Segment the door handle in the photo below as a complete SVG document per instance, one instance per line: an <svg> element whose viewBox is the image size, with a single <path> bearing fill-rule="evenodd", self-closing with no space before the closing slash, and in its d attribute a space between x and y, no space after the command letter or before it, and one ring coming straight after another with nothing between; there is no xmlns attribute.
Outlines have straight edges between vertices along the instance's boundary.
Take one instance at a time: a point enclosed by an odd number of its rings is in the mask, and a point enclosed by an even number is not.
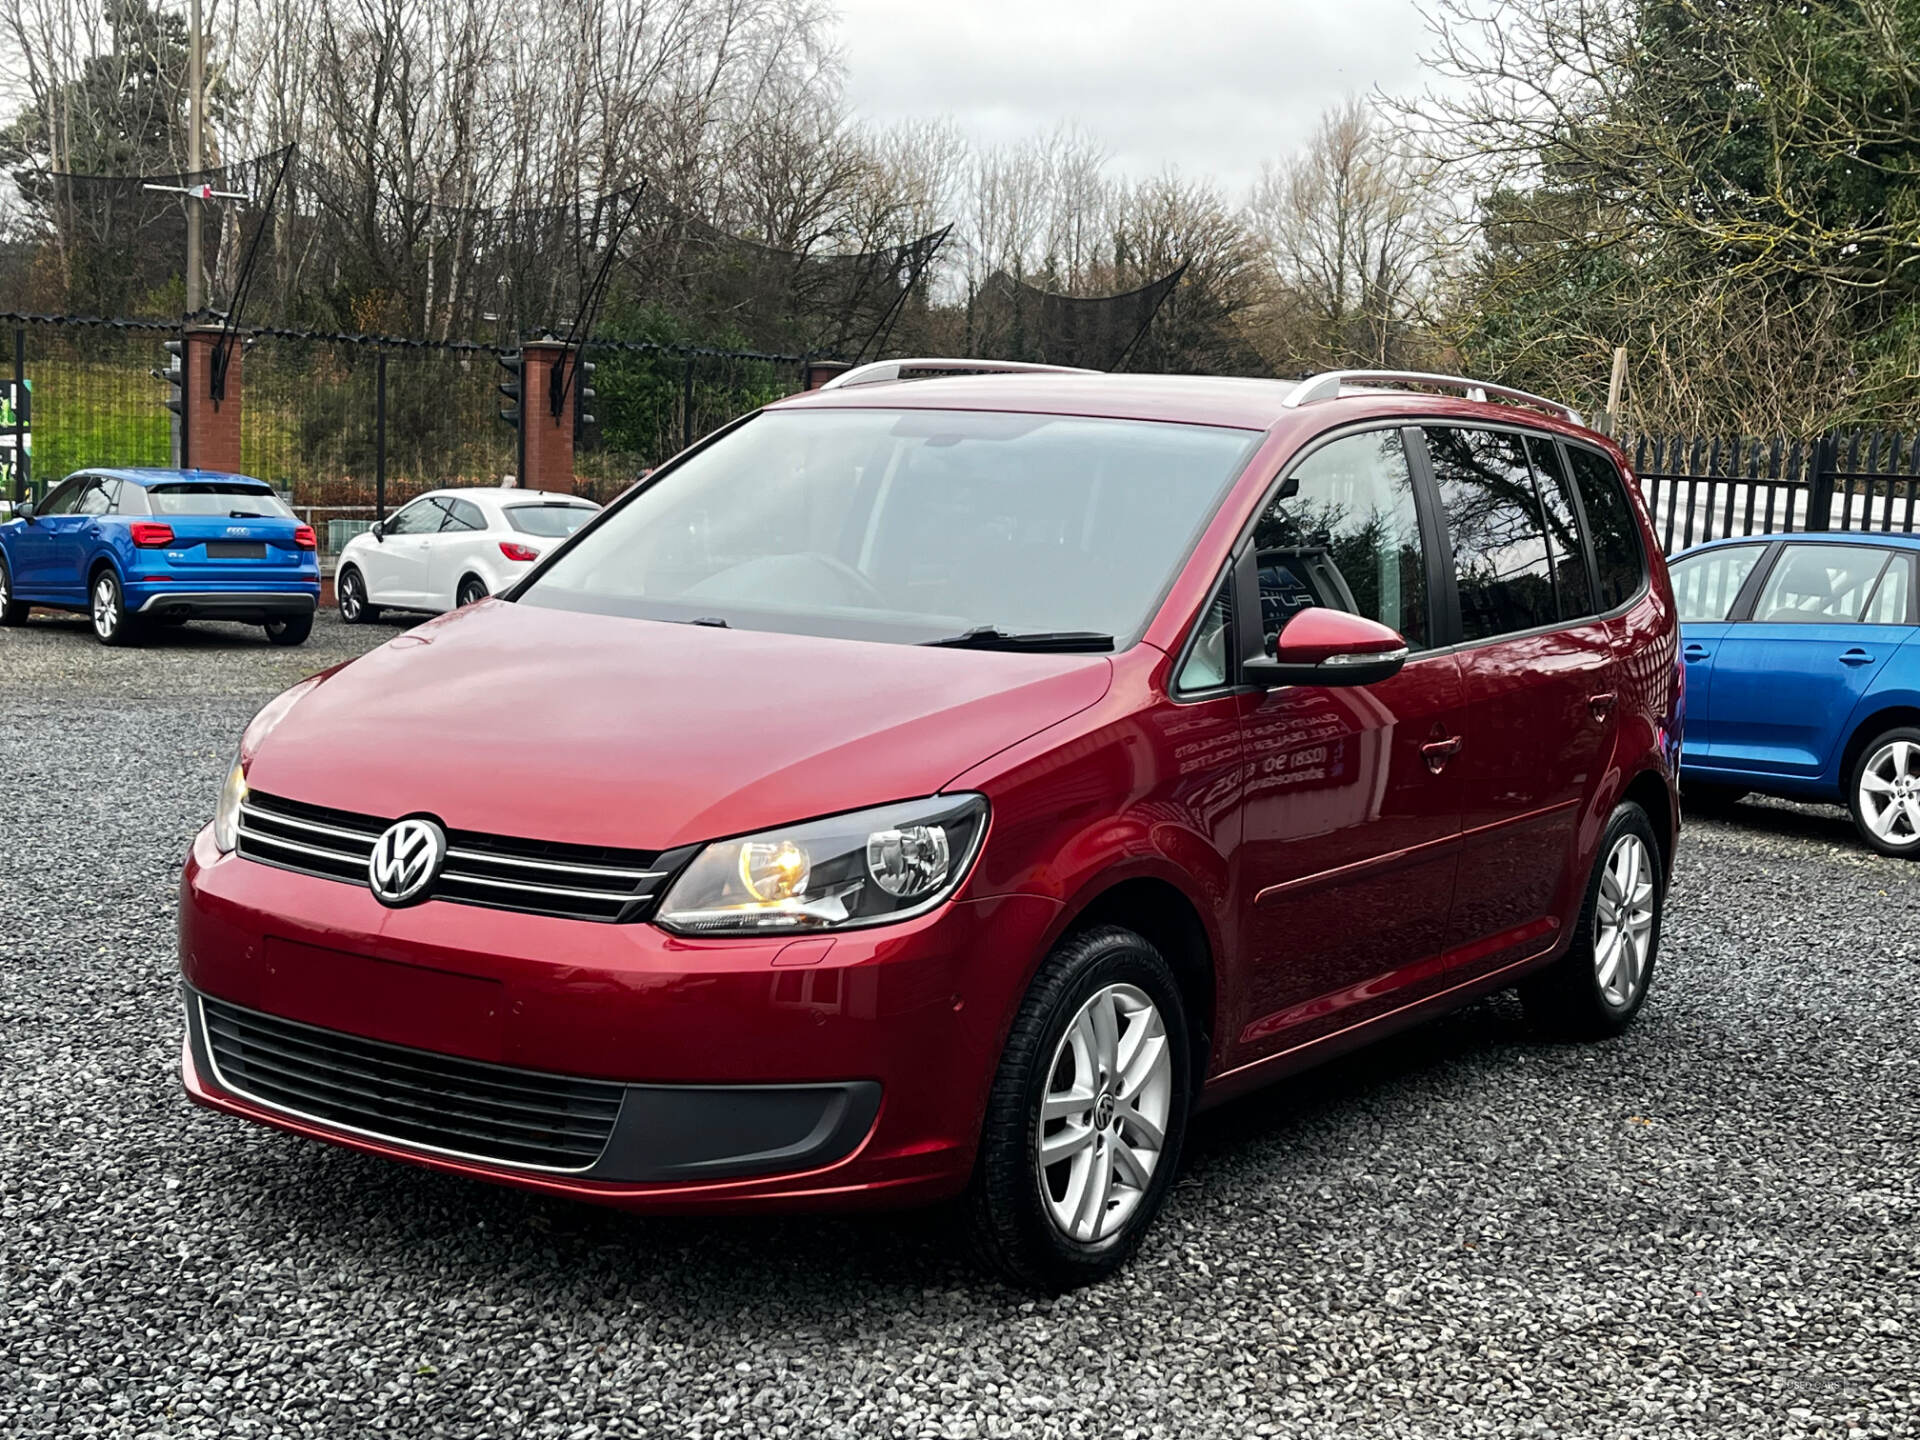
<svg viewBox="0 0 1920 1440"><path fill-rule="evenodd" d="M1856 647L1842 653L1839 657L1840 663L1851 666L1859 666L1873 663L1874 656L1863 649Z"/></svg>
<svg viewBox="0 0 1920 1440"><path fill-rule="evenodd" d="M1708 659L1711 652L1707 647L1696 642L1686 645L1683 650L1684 658L1689 661L1698 661Z"/></svg>
<svg viewBox="0 0 1920 1440"><path fill-rule="evenodd" d="M1615 704L1616 696L1614 692L1603 692L1589 697L1589 707L1594 718L1599 721L1604 721L1611 712Z"/></svg>
<svg viewBox="0 0 1920 1440"><path fill-rule="evenodd" d="M1458 736L1429 741L1421 746L1421 752L1430 772L1438 775L1450 759L1462 749L1464 743L1463 738Z"/></svg>

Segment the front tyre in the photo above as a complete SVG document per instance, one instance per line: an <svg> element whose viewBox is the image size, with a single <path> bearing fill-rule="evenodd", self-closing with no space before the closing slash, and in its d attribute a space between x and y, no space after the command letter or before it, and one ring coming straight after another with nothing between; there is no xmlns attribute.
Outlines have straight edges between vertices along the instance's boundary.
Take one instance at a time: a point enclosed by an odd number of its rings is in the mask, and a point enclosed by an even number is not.
<svg viewBox="0 0 1920 1440"><path fill-rule="evenodd" d="M370 623L378 619L380 612L379 608L370 603L364 579L355 567L343 567L336 580L336 596L341 620L348 625Z"/></svg>
<svg viewBox="0 0 1920 1440"><path fill-rule="evenodd" d="M280 646L296 646L305 642L310 636L314 622L313 614L307 614L272 618L264 624L265 633L272 644Z"/></svg>
<svg viewBox="0 0 1920 1440"><path fill-rule="evenodd" d="M90 592L90 616L94 633L101 644L109 646L126 646L135 638L136 622L128 613L120 580L112 569L104 569L94 579Z"/></svg>
<svg viewBox="0 0 1920 1440"><path fill-rule="evenodd" d="M1063 941L1042 966L1014 1022L991 1089L968 1204L981 1257L1018 1285L1058 1291L1102 1278L1123 1265L1165 1203L1177 1169L1191 1099L1191 1046L1181 991L1164 958L1142 936L1118 927L1101 927Z"/></svg>
<svg viewBox="0 0 1920 1440"><path fill-rule="evenodd" d="M1665 877L1658 840L1644 809L1628 800L1615 809L1603 837L1569 952L1518 987L1529 1017L1547 1031L1570 1038L1603 1039L1623 1031L1642 1007L1650 986L1663 917Z"/></svg>
<svg viewBox="0 0 1920 1440"><path fill-rule="evenodd" d="M19 626L26 622L30 608L28 604L15 598L9 569L4 555L0 553L0 626Z"/></svg>
<svg viewBox="0 0 1920 1440"><path fill-rule="evenodd" d="M1863 840L1878 853L1899 858L1920 859L1920 729L1901 726L1878 735L1864 747L1849 780L1849 809Z"/></svg>

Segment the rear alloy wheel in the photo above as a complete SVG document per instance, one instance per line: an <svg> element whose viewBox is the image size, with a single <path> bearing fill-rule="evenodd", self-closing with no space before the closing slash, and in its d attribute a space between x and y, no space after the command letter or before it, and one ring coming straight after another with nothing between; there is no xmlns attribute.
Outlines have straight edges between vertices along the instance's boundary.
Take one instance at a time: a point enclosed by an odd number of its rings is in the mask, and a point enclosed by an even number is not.
<svg viewBox="0 0 1920 1440"><path fill-rule="evenodd" d="M976 1242L985 1260L1020 1285L1056 1291L1102 1278L1123 1265L1164 1204L1177 1168L1190 1098L1190 1044L1181 991L1165 960L1142 936L1118 927L1100 927L1064 941L1041 968L1013 1024L990 1094L969 1200Z"/></svg>
<svg viewBox="0 0 1920 1440"><path fill-rule="evenodd" d="M271 643L281 646L296 646L305 642L311 634L314 621L313 615L309 614L288 616L268 620L263 627Z"/></svg>
<svg viewBox="0 0 1920 1440"><path fill-rule="evenodd" d="M1545 970L1521 983L1520 992L1529 1015L1546 1030L1573 1038L1604 1038L1623 1031L1642 1007L1649 989L1658 947L1664 903L1665 878L1658 841L1643 808L1629 800L1616 808L1604 835L1569 951Z"/></svg>
<svg viewBox="0 0 1920 1440"><path fill-rule="evenodd" d="M342 621L348 625L368 623L378 619L381 610L369 602L364 581L356 568L348 567L341 570L336 581L336 592L339 611Z"/></svg>
<svg viewBox="0 0 1920 1440"><path fill-rule="evenodd" d="M1899 728L1876 737L1865 748L1854 770L1850 792L1850 810L1863 839L1878 853L1899 858L1920 859L1920 729Z"/></svg>
<svg viewBox="0 0 1920 1440"><path fill-rule="evenodd" d="M4 556L0 554L0 626L19 626L27 620L30 608L26 602L15 599L11 587L10 573Z"/></svg>
<svg viewBox="0 0 1920 1440"><path fill-rule="evenodd" d="M458 588L456 598L456 608L464 608L488 597L489 591L484 581L475 576L469 575L462 580Z"/></svg>
<svg viewBox="0 0 1920 1440"><path fill-rule="evenodd" d="M135 622L127 612L122 588L116 572L106 568L94 579L90 594L90 615L95 636L103 645L116 646L128 644L134 638Z"/></svg>

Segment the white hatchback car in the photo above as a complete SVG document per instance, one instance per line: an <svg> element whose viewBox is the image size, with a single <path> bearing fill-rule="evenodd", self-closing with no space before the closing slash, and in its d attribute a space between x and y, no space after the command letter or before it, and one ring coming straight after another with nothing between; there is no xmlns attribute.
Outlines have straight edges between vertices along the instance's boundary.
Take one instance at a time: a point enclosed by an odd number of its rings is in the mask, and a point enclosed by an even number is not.
<svg viewBox="0 0 1920 1440"><path fill-rule="evenodd" d="M336 570L336 594L342 619L349 625L374 620L383 608L441 612L468 605L519 580L540 556L582 527L600 507L588 500L564 494L507 488L463 488L432 491L417 498L381 524L347 542Z"/></svg>

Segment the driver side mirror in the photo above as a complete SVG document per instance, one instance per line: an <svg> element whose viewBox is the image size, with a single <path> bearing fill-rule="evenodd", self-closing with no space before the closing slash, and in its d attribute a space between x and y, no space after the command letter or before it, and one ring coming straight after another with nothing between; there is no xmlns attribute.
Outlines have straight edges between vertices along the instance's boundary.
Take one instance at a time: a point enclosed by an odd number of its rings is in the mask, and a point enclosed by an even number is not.
<svg viewBox="0 0 1920 1440"><path fill-rule="evenodd" d="M384 522L377 521L372 524L368 533L377 541L382 541L384 537Z"/></svg>
<svg viewBox="0 0 1920 1440"><path fill-rule="evenodd" d="M29 500L21 503L14 511L15 517L30 523L34 521L36 512L33 502Z"/></svg>
<svg viewBox="0 0 1920 1440"><path fill-rule="evenodd" d="M1400 671L1410 653L1402 635L1371 619L1340 610L1316 606L1298 611L1275 638L1273 655L1248 660L1242 667L1245 683L1271 689L1289 685L1364 686L1390 679Z"/></svg>

